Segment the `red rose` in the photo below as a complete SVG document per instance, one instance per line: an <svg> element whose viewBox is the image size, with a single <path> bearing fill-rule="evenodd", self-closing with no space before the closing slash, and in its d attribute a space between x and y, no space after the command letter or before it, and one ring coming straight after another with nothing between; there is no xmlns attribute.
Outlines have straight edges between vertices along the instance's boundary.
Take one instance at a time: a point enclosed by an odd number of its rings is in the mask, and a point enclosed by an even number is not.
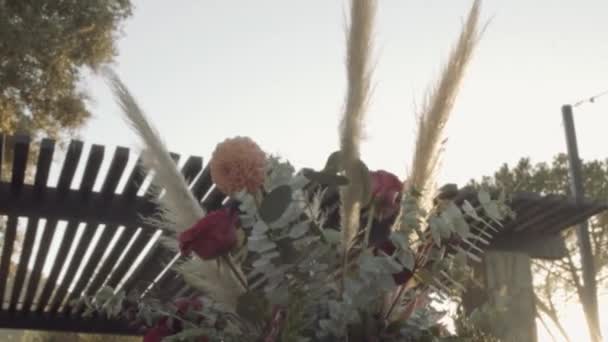
<svg viewBox="0 0 608 342"><path fill-rule="evenodd" d="M148 330L143 338L143 342L161 342L163 338L172 335L173 333L169 326L168 327L168 322L167 318L163 318L158 321L156 325Z"/></svg>
<svg viewBox="0 0 608 342"><path fill-rule="evenodd" d="M397 213L399 209L399 198L403 188L403 184L398 177L391 173L383 170L377 170L379 171L370 172L372 192L372 198L375 203L376 212L380 218L391 216Z"/></svg>
<svg viewBox="0 0 608 342"><path fill-rule="evenodd" d="M237 242L236 227L238 216L236 212L228 208L224 208L210 213L204 217L189 229L181 233L178 238L181 252L185 255L189 255L192 251L200 257L205 260L216 258L229 252Z"/></svg>
<svg viewBox="0 0 608 342"><path fill-rule="evenodd" d="M185 297L183 298L179 298L174 301L175 306L177 315L181 315L182 316L186 314L190 311L199 311L203 309L203 302L197 297Z"/></svg>

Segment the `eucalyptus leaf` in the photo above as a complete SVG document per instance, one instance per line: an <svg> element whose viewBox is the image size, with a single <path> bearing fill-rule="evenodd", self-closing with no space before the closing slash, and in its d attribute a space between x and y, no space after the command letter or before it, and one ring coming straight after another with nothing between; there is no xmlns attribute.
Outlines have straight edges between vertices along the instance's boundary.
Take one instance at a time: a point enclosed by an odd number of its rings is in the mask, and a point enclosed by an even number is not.
<svg viewBox="0 0 608 342"><path fill-rule="evenodd" d="M486 189L480 189L478 193L478 199L480 203L481 204L483 205L488 203L491 201L491 197L489 193Z"/></svg>
<svg viewBox="0 0 608 342"><path fill-rule="evenodd" d="M267 239L254 240L250 239L248 243L248 249L251 251L259 253L263 253L270 250L274 249L277 245L274 242Z"/></svg>
<svg viewBox="0 0 608 342"><path fill-rule="evenodd" d="M390 235L390 239L393 243L393 244L401 249L405 248L408 246L409 242L408 236L402 231L395 231Z"/></svg>
<svg viewBox="0 0 608 342"><path fill-rule="evenodd" d="M310 180L302 173L298 173L297 175L290 180L289 184L293 191L298 190L299 190L303 188L307 185L309 184Z"/></svg>
<svg viewBox="0 0 608 342"><path fill-rule="evenodd" d="M281 185L274 189L274 190L264 197L260 206L259 212L260 216L265 222L270 223L275 221L279 219L288 208L292 201L292 190L290 186L286 185Z"/></svg>
<svg viewBox="0 0 608 342"><path fill-rule="evenodd" d="M252 234L255 235L261 235L265 234L268 230L269 227L268 226L264 221L260 220L258 220L254 225L252 230Z"/></svg>
<svg viewBox="0 0 608 342"><path fill-rule="evenodd" d="M327 243L335 245L340 243L341 241L341 232L333 229L325 229L323 232L323 236L325 240Z"/></svg>
<svg viewBox="0 0 608 342"><path fill-rule="evenodd" d="M310 180L322 185L337 186L344 186L349 184L349 181L347 177L326 171L316 171L307 169L303 171L303 175Z"/></svg>
<svg viewBox="0 0 608 342"><path fill-rule="evenodd" d="M467 215L478 221L482 220L481 219L477 213L476 209L471 205L471 203L466 200L464 200L462 206L463 209Z"/></svg>
<svg viewBox="0 0 608 342"><path fill-rule="evenodd" d="M342 151L336 151L331 154L330 155L327 160L324 169L324 171L335 174L340 172L343 171L342 155Z"/></svg>
<svg viewBox="0 0 608 342"><path fill-rule="evenodd" d="M292 239L297 239L301 237L307 233L310 229L310 221L302 221L291 228L288 236Z"/></svg>
<svg viewBox="0 0 608 342"><path fill-rule="evenodd" d="M503 219L503 215L502 215L496 202L492 201L483 205L483 208L487 216L494 220L495 221L499 221Z"/></svg>
<svg viewBox="0 0 608 342"><path fill-rule="evenodd" d="M400 250L397 256L402 266L411 271L414 267L415 263L415 259L413 254L409 249Z"/></svg>
<svg viewBox="0 0 608 342"><path fill-rule="evenodd" d="M440 228L437 226L435 226L431 225L430 228L431 235L433 240L437 246L441 246L441 239Z"/></svg>
<svg viewBox="0 0 608 342"><path fill-rule="evenodd" d="M268 310L269 306L268 302L265 296L260 293L256 292L247 292L238 297L236 311L239 316L249 321L254 323L263 322L265 314Z"/></svg>

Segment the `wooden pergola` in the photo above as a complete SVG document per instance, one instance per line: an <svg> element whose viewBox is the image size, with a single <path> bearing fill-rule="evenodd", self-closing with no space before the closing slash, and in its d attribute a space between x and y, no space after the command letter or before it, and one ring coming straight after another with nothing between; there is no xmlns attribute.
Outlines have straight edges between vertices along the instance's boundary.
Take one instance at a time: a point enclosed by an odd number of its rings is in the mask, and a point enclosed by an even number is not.
<svg viewBox="0 0 608 342"><path fill-rule="evenodd" d="M159 194L146 187L153 173L143 169L139 158L122 146L111 151L99 145L92 145L85 161L82 141L72 140L67 147L56 186L49 186L49 173L56 154L55 142L45 138L36 146L39 152L33 173L33 185L25 182L27 163L32 143L27 136L14 136L12 164L7 166L12 170L10 180L0 182L0 216L7 217L0 264L0 328L46 330L134 335L142 334L122 321L109 321L102 316L83 317L84 303L76 301L84 295L93 295L105 285L127 291L150 288L163 300L194 293L168 266L179 256L164 248L157 240L164 233L146 224L141 218L153 214L156 208L152 199ZM517 215L516 219L504 223L504 227L494 240L490 249L534 253L534 242L555 237L557 233L608 208L604 205L589 203L577 205L570 199L559 196L543 196L527 193L516 193L510 204ZM189 157L180 163L179 155L173 154L194 195L206 210L220 208L227 198L213 186L208 167L204 167L201 157ZM18 228L21 223L26 225L19 258L14 261ZM475 204L477 199L470 189L460 190L458 200L467 199ZM0 162L6 147L4 137L0 134ZM82 179L79 184L73 184L77 169L82 170ZM100 171L104 159L109 159L109 166L104 175ZM56 257L50 258L52 241L56 242ZM133 169L126 173L129 160L136 161ZM8 273L12 263L17 268L13 275ZM43 269L48 262L49 271L43 276ZM94 190L96 182L102 184L98 191ZM117 192L118 185L123 183L125 188ZM523 241L530 242L527 248ZM36 250L35 242L40 241Z"/></svg>

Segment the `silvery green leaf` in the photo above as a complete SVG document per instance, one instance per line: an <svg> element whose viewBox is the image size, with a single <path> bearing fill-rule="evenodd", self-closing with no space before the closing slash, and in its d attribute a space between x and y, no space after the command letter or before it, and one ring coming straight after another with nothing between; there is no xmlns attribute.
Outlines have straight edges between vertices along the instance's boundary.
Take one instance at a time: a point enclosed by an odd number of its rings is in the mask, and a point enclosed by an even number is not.
<svg viewBox="0 0 608 342"><path fill-rule="evenodd" d="M280 286L280 287L273 289L269 296L268 301L269 299L270 304L275 305L283 305L287 304L289 297L289 293L287 287L283 286Z"/></svg>
<svg viewBox="0 0 608 342"><path fill-rule="evenodd" d="M435 216L432 216L429 220L431 236L432 236L433 240L437 246L441 246L441 224L439 218Z"/></svg>
<svg viewBox="0 0 608 342"><path fill-rule="evenodd" d="M102 303L102 304L111 299L114 295L114 290L110 287L105 286L95 295L95 299L97 303Z"/></svg>
<svg viewBox="0 0 608 342"><path fill-rule="evenodd" d="M390 236L390 240L397 246L401 249L406 248L408 245L409 240L407 235L404 232L400 231L395 231L397 232L393 232Z"/></svg>
<svg viewBox="0 0 608 342"><path fill-rule="evenodd" d="M478 221L482 220L481 219L477 213L477 212L473 206L472 207L471 203L464 199L462 207L466 214Z"/></svg>
<svg viewBox="0 0 608 342"><path fill-rule="evenodd" d="M444 208L443 212L446 216L452 220L463 217L462 213L458 207L452 202L451 202Z"/></svg>
<svg viewBox="0 0 608 342"><path fill-rule="evenodd" d="M375 258L379 259L378 260L378 263L382 265L382 267L385 272L386 273L391 274L400 272L403 270L403 266L392 257L388 256L380 256Z"/></svg>
<svg viewBox="0 0 608 342"><path fill-rule="evenodd" d="M294 177L292 178L289 184L291 186L292 190L299 190L303 188L308 184L309 184L310 180L301 173L299 173Z"/></svg>
<svg viewBox="0 0 608 342"><path fill-rule="evenodd" d="M301 237L309 231L310 227L310 221L303 221L299 223L292 227L289 233L289 237L293 239L297 239Z"/></svg>
<svg viewBox="0 0 608 342"><path fill-rule="evenodd" d="M415 263L415 261L414 257L412 253L409 249L403 249L405 250L401 250L398 254L398 258L403 267L411 271L414 267Z"/></svg>
<svg viewBox="0 0 608 342"><path fill-rule="evenodd" d="M458 218L453 221L453 224L455 232L461 237L465 239L467 239L470 235L470 227L469 225L464 218Z"/></svg>
<svg viewBox="0 0 608 342"><path fill-rule="evenodd" d="M488 203L492 200L488 191L484 189L480 189L478 193L478 199L480 203L481 204L483 205Z"/></svg>
<svg viewBox="0 0 608 342"><path fill-rule="evenodd" d="M259 253L262 253L273 249L276 248L276 244L273 242L267 239L263 239L257 240L249 239L248 244L248 250Z"/></svg>
<svg viewBox="0 0 608 342"><path fill-rule="evenodd" d="M356 279L350 279L344 283L345 291L347 293L359 293L364 286L360 280Z"/></svg>
<svg viewBox="0 0 608 342"><path fill-rule="evenodd" d="M254 225L253 227L252 234L255 235L262 235L266 233L268 229L268 225L263 221L262 220L258 220Z"/></svg>
<svg viewBox="0 0 608 342"><path fill-rule="evenodd" d="M287 185L280 185L267 194L262 201L260 206L259 213L263 220L269 223L276 221L283 215L292 202L293 190Z"/></svg>
<svg viewBox="0 0 608 342"><path fill-rule="evenodd" d="M402 223L407 227L412 228L419 227L420 223L420 221L418 215L414 212L409 212L402 216Z"/></svg>
<svg viewBox="0 0 608 342"><path fill-rule="evenodd" d="M178 333L164 338L163 341L167 341L169 342L176 341L174 342L181 341L188 341L193 339L193 338L205 336L209 331L208 329L202 328L191 328L189 329L185 329Z"/></svg>
<svg viewBox="0 0 608 342"><path fill-rule="evenodd" d="M325 229L323 232L324 240L330 244L339 244L341 241L341 232L333 229Z"/></svg>
<svg viewBox="0 0 608 342"><path fill-rule="evenodd" d="M445 239L449 238L454 230L454 228L452 222L446 217L442 215L439 219L440 234L443 239Z"/></svg>
<svg viewBox="0 0 608 342"><path fill-rule="evenodd" d="M153 321L153 313L146 307L147 308L143 308L140 312L147 326L152 326L154 322Z"/></svg>
<svg viewBox="0 0 608 342"><path fill-rule="evenodd" d="M257 207L255 199L252 195L243 191L244 192L238 193L235 195L235 199L239 201L240 202L239 209L244 212L249 213L253 213L257 212Z"/></svg>
<svg viewBox="0 0 608 342"><path fill-rule="evenodd" d="M375 280L375 284L380 291L384 292L394 290L396 285L394 279L391 274L382 274Z"/></svg>
<svg viewBox="0 0 608 342"><path fill-rule="evenodd" d="M360 256L359 261L360 272L375 274L379 271L379 267L378 262L373 255L372 255L365 253Z"/></svg>
<svg viewBox="0 0 608 342"><path fill-rule="evenodd" d="M266 265L270 263L270 258L260 257L254 261L252 265L254 268L258 268Z"/></svg>
<svg viewBox="0 0 608 342"><path fill-rule="evenodd" d="M247 214L241 214L243 215L239 215L239 220L242 227L250 227L254 225L256 221L255 217Z"/></svg>
<svg viewBox="0 0 608 342"><path fill-rule="evenodd" d="M497 203L493 201L490 202L483 205L484 210L487 216L496 221L499 221L503 219L502 214L501 214L499 209Z"/></svg>
<svg viewBox="0 0 608 342"><path fill-rule="evenodd" d="M295 171L294 167L287 161L275 156L270 156L267 160L267 176L265 180L264 188L269 192L275 188L282 185L288 184L292 177Z"/></svg>

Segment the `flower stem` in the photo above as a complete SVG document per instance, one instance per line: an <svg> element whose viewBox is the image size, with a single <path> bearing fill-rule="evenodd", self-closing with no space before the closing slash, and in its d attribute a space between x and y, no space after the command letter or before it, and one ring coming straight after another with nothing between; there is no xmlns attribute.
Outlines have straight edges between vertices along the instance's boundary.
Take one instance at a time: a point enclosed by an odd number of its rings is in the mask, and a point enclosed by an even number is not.
<svg viewBox="0 0 608 342"><path fill-rule="evenodd" d="M365 229L365 236L364 245L365 247L369 246L369 240L371 232L371 228L373 221L373 220L375 213L375 206L376 205L372 204L368 213L368 217L366 225L364 229Z"/></svg>
<svg viewBox="0 0 608 342"><path fill-rule="evenodd" d="M248 286L244 276L235 264L231 257L228 255L222 257L225 262L229 267L245 291L248 291Z"/></svg>

